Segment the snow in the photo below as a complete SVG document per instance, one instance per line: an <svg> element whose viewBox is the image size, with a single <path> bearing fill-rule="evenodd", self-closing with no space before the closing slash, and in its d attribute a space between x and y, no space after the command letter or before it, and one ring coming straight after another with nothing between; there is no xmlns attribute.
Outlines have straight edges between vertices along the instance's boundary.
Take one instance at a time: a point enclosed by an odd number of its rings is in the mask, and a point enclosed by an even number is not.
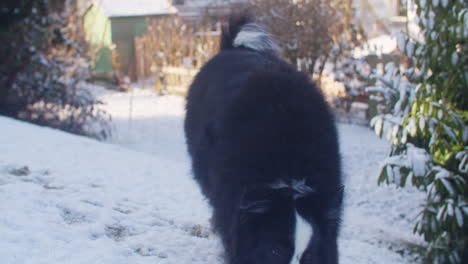
<svg viewBox="0 0 468 264"><path fill-rule="evenodd" d="M116 17L139 16L153 15L172 14L176 12L176 8L172 5L170 0L132 0L130 5L128 0L94 0L94 4L95 3L102 7L103 11L110 17Z"/></svg>
<svg viewBox="0 0 468 264"><path fill-rule="evenodd" d="M421 0L419 1L419 5L421 8L425 8L426 4L426 0Z"/></svg>
<svg viewBox="0 0 468 264"><path fill-rule="evenodd" d="M249 2L246 0L186 0L184 4L184 6L193 7L206 7L204 8L211 6L223 6L227 5L231 3L236 3Z"/></svg>
<svg viewBox="0 0 468 264"><path fill-rule="evenodd" d="M407 144L408 148L407 152L408 162L409 160L410 164L408 167L412 168L413 172L416 177L422 177L427 174L427 169L428 171L427 164L431 161L430 156L425 149L419 148L410 143Z"/></svg>
<svg viewBox="0 0 468 264"><path fill-rule="evenodd" d="M354 52L354 58L362 58L371 54L377 55L388 54L392 53L394 51L399 47L400 50L404 50L400 47L404 47L404 42L400 43L405 40L396 36L386 35L380 35L380 36L370 39L366 42L366 47L362 48L356 48Z"/></svg>
<svg viewBox="0 0 468 264"><path fill-rule="evenodd" d="M455 209L455 213L458 225L461 227L463 227L463 216L461 211L458 207L456 208Z"/></svg>
<svg viewBox="0 0 468 264"><path fill-rule="evenodd" d="M184 112L182 97L158 96L148 91L136 91L132 93L103 92L100 97L106 104L104 108L113 115L114 135L106 143L6 118L0 116L0 212L0 263L97 263L135 263L182 264L197 263L222 264L222 250L219 239L209 228L210 209L191 176L182 128ZM406 249L406 245L424 245L421 238L412 234L412 228L425 196L414 188L397 189L392 186L376 186L380 163L386 158L389 145L366 127L340 124L339 129L346 187L344 216L339 244L341 263L348 264L393 264L416 263L414 252ZM130 121L129 100L133 97L133 106Z"/></svg>
<svg viewBox="0 0 468 264"><path fill-rule="evenodd" d="M184 7L195 8L206 8L210 6L226 6L229 2L222 0L196 0L184 1L185 3L181 5L177 5L173 0L132 0L130 4L128 0L93 0L94 3L102 7L103 11L110 17L123 17L136 16L159 15L174 14L180 12L182 9L184 16L199 16L200 12L190 12L184 11ZM232 2L241 2L245 0L232 0Z"/></svg>
<svg viewBox="0 0 468 264"><path fill-rule="evenodd" d="M413 57L413 56L415 49L415 43L410 41L410 43L409 41L406 48L407 56L409 57Z"/></svg>
<svg viewBox="0 0 468 264"><path fill-rule="evenodd" d="M443 184L444 185L446 190L450 193L451 196L454 196L455 194L455 192L449 181L444 178L440 178L440 180Z"/></svg>
<svg viewBox="0 0 468 264"><path fill-rule="evenodd" d="M190 1L185 1L184 5L192 7L205 7L214 5L218 5L226 1L214 0L188 0Z"/></svg>
<svg viewBox="0 0 468 264"><path fill-rule="evenodd" d="M451 59L452 65L455 66L458 64L459 57L457 52L455 50L452 54Z"/></svg>

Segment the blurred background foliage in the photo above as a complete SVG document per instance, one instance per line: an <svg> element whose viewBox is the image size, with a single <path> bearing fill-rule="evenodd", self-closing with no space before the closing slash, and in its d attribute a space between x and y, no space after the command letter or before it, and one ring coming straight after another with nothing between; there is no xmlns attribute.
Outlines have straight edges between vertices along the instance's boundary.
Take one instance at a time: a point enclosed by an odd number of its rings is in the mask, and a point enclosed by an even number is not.
<svg viewBox="0 0 468 264"><path fill-rule="evenodd" d="M0 67L0 114L33 122L39 124L61 129L77 134L86 135L98 138L105 138L109 135L110 131L107 125L108 116L102 111L95 107L100 103L89 91L80 87L89 75L89 69L80 18L77 14L74 1L42 0L7 0L0 3L1 20L0 33L0 52L2 60Z"/></svg>

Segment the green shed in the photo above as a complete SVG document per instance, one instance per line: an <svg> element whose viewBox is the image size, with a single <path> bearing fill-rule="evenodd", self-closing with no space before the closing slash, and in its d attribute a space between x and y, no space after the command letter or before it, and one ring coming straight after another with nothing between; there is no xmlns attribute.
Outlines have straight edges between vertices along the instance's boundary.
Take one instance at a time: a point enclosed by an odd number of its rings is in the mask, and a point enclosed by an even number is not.
<svg viewBox="0 0 468 264"><path fill-rule="evenodd" d="M169 15L176 13L176 9L170 0L137 0L133 1L123 0L93 0L83 15L83 22L87 41L95 53L94 71L97 73L105 73L117 70L123 74L128 76L134 81L136 77L135 49L134 38L147 32L147 22L149 18L159 17ZM117 52L117 57L113 56L113 48ZM114 69L115 64L119 65L119 69ZM117 63L112 62L117 59Z"/></svg>

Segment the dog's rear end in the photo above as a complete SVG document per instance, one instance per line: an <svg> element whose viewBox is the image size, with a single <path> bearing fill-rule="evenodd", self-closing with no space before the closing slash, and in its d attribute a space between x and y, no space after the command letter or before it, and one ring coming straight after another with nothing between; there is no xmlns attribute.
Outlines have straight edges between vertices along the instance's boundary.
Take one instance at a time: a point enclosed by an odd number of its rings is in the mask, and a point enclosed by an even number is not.
<svg viewBox="0 0 468 264"><path fill-rule="evenodd" d="M227 263L240 264L338 263L337 238L341 212L342 190L337 136L332 116L320 92L304 74L300 73L277 56L278 47L269 34L251 20L250 16L241 16L232 19L223 33L220 52L201 69L190 88L187 100L187 112L185 127L188 149L191 156L194 176L213 208L213 223L215 230L219 232L225 248Z"/></svg>

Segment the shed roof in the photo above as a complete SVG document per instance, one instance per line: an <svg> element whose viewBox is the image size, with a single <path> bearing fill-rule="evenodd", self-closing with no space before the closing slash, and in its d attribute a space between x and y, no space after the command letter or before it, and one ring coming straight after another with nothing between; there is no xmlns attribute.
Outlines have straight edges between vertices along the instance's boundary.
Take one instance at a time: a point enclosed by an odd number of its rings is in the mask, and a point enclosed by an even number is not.
<svg viewBox="0 0 468 264"><path fill-rule="evenodd" d="M234 3L248 2L248 0L185 0L184 3L185 6L194 7L198 7L217 6L224 6Z"/></svg>
<svg viewBox="0 0 468 264"><path fill-rule="evenodd" d="M107 16L112 17L123 17L140 16L155 15L172 14L177 12L176 8L172 4L172 0L94 0L95 3L102 7Z"/></svg>

